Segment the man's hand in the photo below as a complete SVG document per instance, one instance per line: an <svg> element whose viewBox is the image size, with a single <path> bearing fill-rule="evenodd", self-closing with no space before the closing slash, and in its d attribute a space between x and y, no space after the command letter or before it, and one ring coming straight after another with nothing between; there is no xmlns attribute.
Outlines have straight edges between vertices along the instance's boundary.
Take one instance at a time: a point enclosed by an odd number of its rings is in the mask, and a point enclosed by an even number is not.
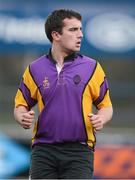
<svg viewBox="0 0 135 180"><path fill-rule="evenodd" d="M14 116L17 122L25 129L30 129L32 126L33 122L35 118L35 112L32 110L28 111L26 107L24 106L18 106L18 107L14 109Z"/></svg>
<svg viewBox="0 0 135 180"><path fill-rule="evenodd" d="M22 127L26 129L30 129L32 126L33 120L34 122L35 112L32 110L25 113L22 113L22 119L20 123Z"/></svg>
<svg viewBox="0 0 135 180"><path fill-rule="evenodd" d="M110 107L105 107L99 110L98 110L97 114L88 114L88 116L90 119L92 125L95 131L99 131L102 130L102 129L104 125L105 124L111 120L113 114L113 110L112 106L108 106Z"/></svg>
<svg viewBox="0 0 135 180"><path fill-rule="evenodd" d="M92 125L95 131L99 131L103 128L104 122L103 124L104 120L104 117L101 115L89 114L88 116L90 119Z"/></svg>

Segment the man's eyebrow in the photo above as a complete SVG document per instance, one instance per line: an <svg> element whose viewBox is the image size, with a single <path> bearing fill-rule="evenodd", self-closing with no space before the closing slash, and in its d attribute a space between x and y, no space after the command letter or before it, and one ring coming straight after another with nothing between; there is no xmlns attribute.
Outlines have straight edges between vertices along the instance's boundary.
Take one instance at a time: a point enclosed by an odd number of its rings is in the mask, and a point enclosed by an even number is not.
<svg viewBox="0 0 135 180"><path fill-rule="evenodd" d="M82 30L82 27L70 27L67 29L71 30L73 29L76 30L78 29Z"/></svg>

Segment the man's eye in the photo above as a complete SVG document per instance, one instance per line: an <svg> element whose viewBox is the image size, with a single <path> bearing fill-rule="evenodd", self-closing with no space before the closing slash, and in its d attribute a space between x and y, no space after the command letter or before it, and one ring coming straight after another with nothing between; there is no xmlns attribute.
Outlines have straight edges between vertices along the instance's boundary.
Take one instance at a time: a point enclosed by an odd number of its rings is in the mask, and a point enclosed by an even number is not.
<svg viewBox="0 0 135 180"><path fill-rule="evenodd" d="M70 31L76 31L78 29L76 28L71 28Z"/></svg>
<svg viewBox="0 0 135 180"><path fill-rule="evenodd" d="M78 30L82 31L82 28L78 29L80 28L72 28L68 30L73 31L80 31Z"/></svg>

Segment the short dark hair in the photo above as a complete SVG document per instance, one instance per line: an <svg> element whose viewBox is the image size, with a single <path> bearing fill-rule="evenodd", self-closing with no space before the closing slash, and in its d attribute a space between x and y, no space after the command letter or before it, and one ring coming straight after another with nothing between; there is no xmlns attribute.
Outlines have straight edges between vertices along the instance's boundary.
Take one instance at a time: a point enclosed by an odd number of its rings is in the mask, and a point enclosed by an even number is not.
<svg viewBox="0 0 135 180"><path fill-rule="evenodd" d="M47 18L46 22L45 23L45 31L48 39L52 42L52 40L53 40L51 35L52 31L55 31L61 34L62 34L62 29L64 25L63 22L64 19L67 18L72 19L70 18L75 18L81 21L82 19L81 13L80 15L79 13L72 10L60 9L58 10L56 10L51 13Z"/></svg>

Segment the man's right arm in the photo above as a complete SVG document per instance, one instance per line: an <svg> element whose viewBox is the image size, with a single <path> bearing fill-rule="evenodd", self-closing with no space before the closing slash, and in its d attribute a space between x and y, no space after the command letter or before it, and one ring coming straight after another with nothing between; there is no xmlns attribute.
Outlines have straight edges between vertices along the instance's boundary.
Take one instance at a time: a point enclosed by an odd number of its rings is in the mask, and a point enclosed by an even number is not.
<svg viewBox="0 0 135 180"><path fill-rule="evenodd" d="M29 111L27 108L27 107L20 105L19 106L14 108L14 116L16 121L25 129L30 129L34 120L35 114L36 113L32 110Z"/></svg>

